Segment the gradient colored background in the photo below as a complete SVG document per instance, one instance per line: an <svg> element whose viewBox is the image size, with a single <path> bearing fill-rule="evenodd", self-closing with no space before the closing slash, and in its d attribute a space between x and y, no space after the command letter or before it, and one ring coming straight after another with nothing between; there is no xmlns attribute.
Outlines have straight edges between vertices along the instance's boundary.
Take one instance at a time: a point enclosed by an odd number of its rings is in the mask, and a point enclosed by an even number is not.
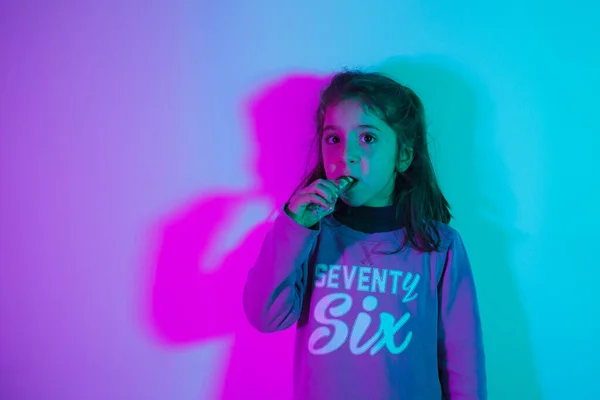
<svg viewBox="0 0 600 400"><path fill-rule="evenodd" d="M417 91L427 107L433 156L442 185L457 218L452 224L461 232L470 253L478 287L484 327L491 400L597 400L600 371L598 289L600 270L598 235L600 194L598 177L600 65L598 46L600 5L573 1L313 1L91 1L0 1L0 399L110 400L284 398L290 386L291 331L266 337L251 330L241 312L241 288L269 223L262 223L272 208L284 202L302 170L318 89L330 73L347 65L386 71Z"/></svg>

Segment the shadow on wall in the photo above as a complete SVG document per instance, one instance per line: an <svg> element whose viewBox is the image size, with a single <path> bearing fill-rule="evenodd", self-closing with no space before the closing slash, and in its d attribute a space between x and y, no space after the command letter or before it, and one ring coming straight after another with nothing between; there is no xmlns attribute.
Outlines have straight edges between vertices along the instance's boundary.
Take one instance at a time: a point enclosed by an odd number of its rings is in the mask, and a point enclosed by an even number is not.
<svg viewBox="0 0 600 400"><path fill-rule="evenodd" d="M265 400L291 397L292 386L292 363L294 328L275 334L261 334L249 325L243 312L242 293L248 270L252 267L271 223L255 216L247 218L254 204L283 205L299 181L307 163L306 148L314 132L314 115L317 108L320 90L327 78L307 75L290 75L265 86L252 95L242 106L247 129L256 150L250 166L255 173L257 180L252 190L244 192L222 192L205 195L173 212L157 225L155 235L158 241L149 267L145 302L152 333L168 346L193 346L226 337L233 337L230 351L223 355L224 370L195 371L199 376L206 374L218 382L214 391L208 398L229 400L256 397Z"/></svg>
<svg viewBox="0 0 600 400"><path fill-rule="evenodd" d="M260 201L282 206L298 182L306 164L305 148L314 132L314 113L317 107L319 90L328 78L308 75L289 75L257 91L244 105L248 131L255 143L255 159L250 167L256 172L257 184L248 192L208 194L168 214L155 228L157 242L151 247L156 249L145 272L144 302L151 332L167 346L195 346L224 337L233 337L232 348L224 356L225 371L197 371L197 375L208 374L222 380L209 398L231 400L258 394L264 400L286 398L292 387L292 361L294 329L267 335L256 332L246 321L241 302L242 292L247 273L257 256L270 222L255 223L237 240L231 237L246 220L244 209ZM489 100L481 94L481 87L450 62L438 59L391 58L376 68L412 88L421 96L433 121L436 141L442 144L437 165L452 165L447 181L469 212L461 213L461 234L466 238L482 238L480 242L467 244L476 277L484 327L490 398L541 399L534 367L527 322L508 260L517 232L507 231L492 220L495 211L486 202L477 186L474 143L476 126L491 128L492 118L487 107ZM503 199L512 199L507 181L499 196ZM211 256L226 244L221 257Z"/></svg>

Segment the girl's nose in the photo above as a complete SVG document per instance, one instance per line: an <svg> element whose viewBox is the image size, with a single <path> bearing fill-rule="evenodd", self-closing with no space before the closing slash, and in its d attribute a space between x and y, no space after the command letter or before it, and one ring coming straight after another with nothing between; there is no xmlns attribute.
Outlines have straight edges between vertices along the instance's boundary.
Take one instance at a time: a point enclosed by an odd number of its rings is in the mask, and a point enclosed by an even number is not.
<svg viewBox="0 0 600 400"><path fill-rule="evenodd" d="M341 157L341 161L346 164L354 164L358 162L360 158L360 150L357 145L352 143L349 140L344 147Z"/></svg>

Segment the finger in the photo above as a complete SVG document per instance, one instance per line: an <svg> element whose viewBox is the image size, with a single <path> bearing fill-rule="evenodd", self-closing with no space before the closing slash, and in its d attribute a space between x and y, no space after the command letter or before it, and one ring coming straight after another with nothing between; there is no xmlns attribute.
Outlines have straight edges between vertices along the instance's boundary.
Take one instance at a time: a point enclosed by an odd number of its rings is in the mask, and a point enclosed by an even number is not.
<svg viewBox="0 0 600 400"><path fill-rule="evenodd" d="M337 193L338 189L338 186L336 182L331 180L324 179L319 181L319 184L321 184L325 186L330 189L336 193Z"/></svg>
<svg viewBox="0 0 600 400"><path fill-rule="evenodd" d="M328 202L333 203L337 200L336 196L332 194L330 190L322 187L323 186L315 186L313 189L312 193L317 194Z"/></svg>
<svg viewBox="0 0 600 400"><path fill-rule="evenodd" d="M316 184L315 187L321 191L321 192L324 191L328 194L325 197L333 201L337 200L338 193L339 191L337 187L333 182L324 180Z"/></svg>
<svg viewBox="0 0 600 400"><path fill-rule="evenodd" d="M324 208L324 209L328 209L332 207L333 203L328 201L323 197L315 193L307 193L303 196L305 196L306 202L311 204L315 204Z"/></svg>

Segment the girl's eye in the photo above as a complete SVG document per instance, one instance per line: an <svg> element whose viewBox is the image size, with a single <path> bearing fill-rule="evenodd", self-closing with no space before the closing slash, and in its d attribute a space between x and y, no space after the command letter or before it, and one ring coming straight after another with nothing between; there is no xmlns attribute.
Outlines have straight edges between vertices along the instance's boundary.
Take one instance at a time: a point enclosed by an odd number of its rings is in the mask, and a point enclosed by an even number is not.
<svg viewBox="0 0 600 400"><path fill-rule="evenodd" d="M362 134L361 140L368 144L372 143L375 141L375 137L372 135L368 133L367 133L363 135Z"/></svg>
<svg viewBox="0 0 600 400"><path fill-rule="evenodd" d="M337 136L333 135L328 135L330 136L326 136L325 141L326 143L330 144L334 144L339 142L339 138Z"/></svg>

